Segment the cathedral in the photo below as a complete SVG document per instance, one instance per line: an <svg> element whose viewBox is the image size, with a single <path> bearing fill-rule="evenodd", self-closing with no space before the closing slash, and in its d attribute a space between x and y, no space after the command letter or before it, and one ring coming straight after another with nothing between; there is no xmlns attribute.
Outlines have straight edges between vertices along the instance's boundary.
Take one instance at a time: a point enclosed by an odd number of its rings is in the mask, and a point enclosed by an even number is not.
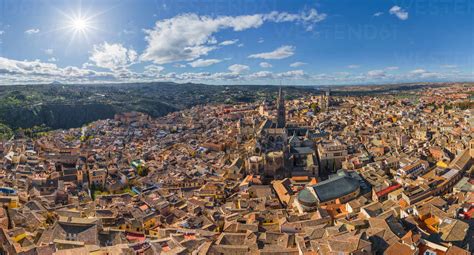
<svg viewBox="0 0 474 255"><path fill-rule="evenodd" d="M283 91L280 87L276 103L275 115L269 116L266 114L260 113L262 119L259 123L253 122L254 132L254 136L251 148L248 152L246 166L247 174L255 174L264 175L265 177L277 179L294 176L310 176L317 177L319 171L317 158L315 150L313 133L311 128L288 125L287 121L285 101ZM238 125L242 125L241 121ZM242 127L241 130L246 130Z"/></svg>
<svg viewBox="0 0 474 255"><path fill-rule="evenodd" d="M320 107L323 112L325 112L329 111L330 103L330 90L325 91L327 92L321 94L320 103Z"/></svg>

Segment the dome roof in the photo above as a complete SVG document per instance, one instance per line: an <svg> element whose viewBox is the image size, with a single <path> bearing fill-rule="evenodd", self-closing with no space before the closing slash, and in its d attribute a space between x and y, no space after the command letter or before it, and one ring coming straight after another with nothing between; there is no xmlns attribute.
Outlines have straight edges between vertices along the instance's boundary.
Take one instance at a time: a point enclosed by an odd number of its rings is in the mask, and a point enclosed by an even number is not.
<svg viewBox="0 0 474 255"><path fill-rule="evenodd" d="M343 175L344 176L339 176L319 183L313 186L313 188L318 197L321 202L325 202L339 198L354 192L360 188L359 181L351 177Z"/></svg>
<svg viewBox="0 0 474 255"><path fill-rule="evenodd" d="M318 201L315 195L307 189L304 189L300 191L297 196L298 201L303 205L308 206L316 206L318 203Z"/></svg>

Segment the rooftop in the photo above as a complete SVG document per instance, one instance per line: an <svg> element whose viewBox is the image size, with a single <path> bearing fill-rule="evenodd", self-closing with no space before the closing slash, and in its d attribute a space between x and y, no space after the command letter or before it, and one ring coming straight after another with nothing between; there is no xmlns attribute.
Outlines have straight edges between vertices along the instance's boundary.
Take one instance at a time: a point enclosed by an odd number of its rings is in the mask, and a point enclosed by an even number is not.
<svg viewBox="0 0 474 255"><path fill-rule="evenodd" d="M319 201L324 202L332 200L349 194L359 189L360 188L359 181L351 177L344 175L339 175L329 179L312 186L318 197Z"/></svg>

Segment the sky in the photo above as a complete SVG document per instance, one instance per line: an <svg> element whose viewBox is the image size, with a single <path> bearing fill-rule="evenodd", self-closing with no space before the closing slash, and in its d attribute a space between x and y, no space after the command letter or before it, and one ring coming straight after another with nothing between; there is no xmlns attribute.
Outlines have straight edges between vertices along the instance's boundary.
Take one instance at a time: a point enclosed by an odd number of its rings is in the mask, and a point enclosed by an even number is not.
<svg viewBox="0 0 474 255"><path fill-rule="evenodd" d="M0 84L73 83L137 82L165 81L216 84L267 84L310 85L372 84L411 82L474 81L474 0L345 0L295 1L207 0L122 0L81 1L69 0L0 0Z"/></svg>

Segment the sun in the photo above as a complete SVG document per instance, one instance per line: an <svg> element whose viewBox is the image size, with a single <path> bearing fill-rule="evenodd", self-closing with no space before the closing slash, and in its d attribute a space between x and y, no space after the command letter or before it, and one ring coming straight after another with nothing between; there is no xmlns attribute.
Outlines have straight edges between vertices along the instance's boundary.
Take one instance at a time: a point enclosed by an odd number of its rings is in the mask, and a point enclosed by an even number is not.
<svg viewBox="0 0 474 255"><path fill-rule="evenodd" d="M89 29L90 27L90 25L87 19L82 17L76 17L78 18L73 18L71 21L71 25L72 29L73 29L78 32L82 32Z"/></svg>
<svg viewBox="0 0 474 255"><path fill-rule="evenodd" d="M92 28L91 26L90 19L86 17L78 16L74 17L70 17L69 27L75 32L85 33L88 30Z"/></svg>
<svg viewBox="0 0 474 255"><path fill-rule="evenodd" d="M87 42L89 37L97 28L94 25L94 16L85 15L80 12L68 15L64 14L66 18L66 22L65 26L60 29L69 32L70 37L70 43L77 41L82 41L84 38Z"/></svg>
<svg viewBox="0 0 474 255"><path fill-rule="evenodd" d="M69 43L67 47L73 44L80 43L89 43L90 39L94 38L98 35L97 31L103 31L99 28L100 20L100 16L108 11L109 9L99 12L95 12L88 8L85 11L80 5L74 10L65 11L60 9L55 8L57 12L63 18L57 19L61 21L58 22L59 26L47 32L61 32L62 35L69 38Z"/></svg>

